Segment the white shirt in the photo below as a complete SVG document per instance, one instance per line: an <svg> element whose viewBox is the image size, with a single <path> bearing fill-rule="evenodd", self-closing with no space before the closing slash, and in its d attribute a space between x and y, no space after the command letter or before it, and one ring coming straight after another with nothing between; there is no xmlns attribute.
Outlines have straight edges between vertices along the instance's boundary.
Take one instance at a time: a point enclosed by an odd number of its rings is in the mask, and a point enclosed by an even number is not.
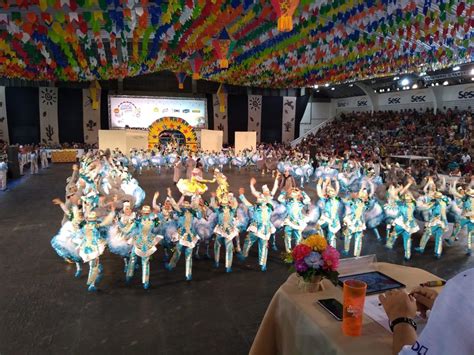
<svg viewBox="0 0 474 355"><path fill-rule="evenodd" d="M466 154L462 156L461 159L462 163L465 164L471 161L471 158L469 154Z"/></svg>
<svg viewBox="0 0 474 355"><path fill-rule="evenodd" d="M449 280L435 301L426 326L414 345L403 347L399 354L404 355L447 355L451 354L462 355L470 355L474 354L474 300L473 296L474 292L474 268L458 273L453 279Z"/></svg>

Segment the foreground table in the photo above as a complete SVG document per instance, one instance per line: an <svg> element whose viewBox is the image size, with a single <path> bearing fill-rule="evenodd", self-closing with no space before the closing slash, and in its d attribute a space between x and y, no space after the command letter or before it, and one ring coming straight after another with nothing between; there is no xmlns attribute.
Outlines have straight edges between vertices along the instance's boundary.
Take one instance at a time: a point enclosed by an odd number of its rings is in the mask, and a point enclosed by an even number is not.
<svg viewBox="0 0 474 355"><path fill-rule="evenodd" d="M296 274L292 274L275 294L265 314L249 354L255 355L276 354L292 355L307 354L375 354L380 355L391 354L392 336L387 330L364 314L362 335L358 337L343 336L341 328L342 322L335 320L331 315L315 302L320 299L333 298L338 299L342 304L342 288L332 285L328 280L324 280L324 290L316 293L305 293L298 288ZM386 263L375 263L376 270L381 272L405 284L409 290L423 282L441 279L436 276L421 269Z"/></svg>

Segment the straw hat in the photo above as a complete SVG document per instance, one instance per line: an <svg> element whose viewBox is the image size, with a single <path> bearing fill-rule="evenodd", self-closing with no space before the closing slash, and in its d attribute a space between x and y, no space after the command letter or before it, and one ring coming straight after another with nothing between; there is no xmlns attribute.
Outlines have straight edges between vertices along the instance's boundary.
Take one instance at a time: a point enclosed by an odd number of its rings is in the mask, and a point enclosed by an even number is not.
<svg viewBox="0 0 474 355"><path fill-rule="evenodd" d="M141 210L141 213L144 214L149 214L151 211L151 209L149 205L144 205Z"/></svg>
<svg viewBox="0 0 474 355"><path fill-rule="evenodd" d="M437 191L436 190L433 194L433 198L438 199L442 198L443 196L443 194L441 192Z"/></svg>
<svg viewBox="0 0 474 355"><path fill-rule="evenodd" d="M465 193L467 193L465 194L471 197L474 197L474 189L472 188L468 188L470 189L467 189Z"/></svg>

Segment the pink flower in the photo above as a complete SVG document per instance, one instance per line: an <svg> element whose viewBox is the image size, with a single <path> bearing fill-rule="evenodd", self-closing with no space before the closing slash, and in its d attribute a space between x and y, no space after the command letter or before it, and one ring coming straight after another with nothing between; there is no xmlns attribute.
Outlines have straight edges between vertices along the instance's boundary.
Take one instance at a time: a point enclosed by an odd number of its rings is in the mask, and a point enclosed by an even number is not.
<svg viewBox="0 0 474 355"><path fill-rule="evenodd" d="M303 244L299 244L293 249L292 254L294 260L297 261L302 259L309 255L311 251L312 251L310 247Z"/></svg>
<svg viewBox="0 0 474 355"><path fill-rule="evenodd" d="M326 249L322 254L322 257L324 261L323 269L333 271L337 270L339 263L340 254L339 253L336 249L331 246L328 245Z"/></svg>

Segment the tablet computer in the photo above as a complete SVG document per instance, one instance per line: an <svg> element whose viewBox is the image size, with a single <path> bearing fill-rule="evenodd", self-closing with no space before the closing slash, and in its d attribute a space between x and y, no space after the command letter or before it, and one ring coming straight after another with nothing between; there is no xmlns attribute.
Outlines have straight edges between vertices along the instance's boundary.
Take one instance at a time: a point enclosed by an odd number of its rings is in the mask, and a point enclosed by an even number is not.
<svg viewBox="0 0 474 355"><path fill-rule="evenodd" d="M339 278L339 285L343 287L343 282L350 279L353 279L365 282L367 285L367 295L375 294L384 292L388 290L400 288L405 288L405 285L382 273L378 271L374 271L372 272L368 272L340 277Z"/></svg>

